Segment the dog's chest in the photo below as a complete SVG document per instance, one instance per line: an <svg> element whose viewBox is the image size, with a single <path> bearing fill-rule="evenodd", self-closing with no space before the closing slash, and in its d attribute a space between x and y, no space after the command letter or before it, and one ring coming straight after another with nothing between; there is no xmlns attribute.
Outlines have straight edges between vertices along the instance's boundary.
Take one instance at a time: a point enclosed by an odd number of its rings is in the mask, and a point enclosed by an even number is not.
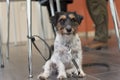
<svg viewBox="0 0 120 80"><path fill-rule="evenodd" d="M56 41L55 39L54 50L54 55L57 60L60 60L64 63L69 63L72 59L73 58L77 57L78 53L78 52L80 49L80 42L79 38L75 37L57 37Z"/></svg>

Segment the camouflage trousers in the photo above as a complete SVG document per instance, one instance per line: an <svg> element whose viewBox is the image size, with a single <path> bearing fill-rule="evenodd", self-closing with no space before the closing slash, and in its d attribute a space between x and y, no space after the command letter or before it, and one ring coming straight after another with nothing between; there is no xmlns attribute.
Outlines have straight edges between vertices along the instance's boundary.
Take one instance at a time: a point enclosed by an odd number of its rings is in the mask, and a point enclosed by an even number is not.
<svg viewBox="0 0 120 80"><path fill-rule="evenodd" d="M95 35L94 39L98 41L107 42L108 40L108 18L107 5L107 1L105 0L86 0L86 4L87 4L88 11L95 25Z"/></svg>

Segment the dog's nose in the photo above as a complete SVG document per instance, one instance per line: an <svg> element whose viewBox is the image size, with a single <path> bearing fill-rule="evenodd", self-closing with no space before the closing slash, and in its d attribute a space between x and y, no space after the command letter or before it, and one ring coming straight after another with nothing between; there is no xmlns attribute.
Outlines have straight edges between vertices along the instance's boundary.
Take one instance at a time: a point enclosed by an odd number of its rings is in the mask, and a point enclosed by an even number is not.
<svg viewBox="0 0 120 80"><path fill-rule="evenodd" d="M65 29L68 31L66 32L71 32L73 30L70 28Z"/></svg>
<svg viewBox="0 0 120 80"><path fill-rule="evenodd" d="M69 25L67 25L66 28L67 32L71 32L72 30L71 26Z"/></svg>

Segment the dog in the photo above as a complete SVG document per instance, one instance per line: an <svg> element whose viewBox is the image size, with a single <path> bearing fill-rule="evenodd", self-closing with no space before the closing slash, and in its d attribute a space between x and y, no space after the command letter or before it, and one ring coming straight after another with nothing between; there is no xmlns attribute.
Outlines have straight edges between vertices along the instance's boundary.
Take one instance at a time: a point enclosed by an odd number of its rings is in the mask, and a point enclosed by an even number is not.
<svg viewBox="0 0 120 80"><path fill-rule="evenodd" d="M53 15L51 18L51 22L56 28L56 36L54 44L54 51L51 57L45 64L43 68L44 68L44 72L38 75L38 79L46 80L51 74L55 69L56 69L58 73L57 78L57 79L62 80L68 77L69 74L69 76L73 76L73 74L75 74L79 76L80 77L84 77L86 75L83 71L82 66L82 53L81 42L77 32L79 24L80 24L83 19L84 18L80 15L79 15L75 12L57 12L54 17ZM77 69L72 61L74 59L76 63L77 64L79 69Z"/></svg>

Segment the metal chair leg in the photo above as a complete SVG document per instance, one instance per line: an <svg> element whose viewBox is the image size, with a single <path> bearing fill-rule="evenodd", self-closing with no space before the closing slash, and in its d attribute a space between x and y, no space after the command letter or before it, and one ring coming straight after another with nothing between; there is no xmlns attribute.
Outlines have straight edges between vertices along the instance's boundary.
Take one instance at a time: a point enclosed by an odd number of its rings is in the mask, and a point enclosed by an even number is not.
<svg viewBox="0 0 120 80"><path fill-rule="evenodd" d="M53 1L54 0L49 0L50 7L51 15L54 16L55 14L54 6ZM61 11L60 4L60 0L56 0L56 2L57 12L60 12ZM52 23L52 27L54 34L55 37L56 35L56 30L53 24Z"/></svg>
<svg viewBox="0 0 120 80"><path fill-rule="evenodd" d="M7 6L7 29L8 27L7 32L8 32L7 35L7 45L6 45L7 47L7 51L6 56L8 60L9 58L9 38L10 32L9 34L10 26L10 1L8 0L6 0Z"/></svg>
<svg viewBox="0 0 120 80"><path fill-rule="evenodd" d="M30 37L32 37L32 1L31 0L27 0L27 21L28 25L27 23L28 31L28 38L29 36L28 41L28 61L29 73L29 77L32 78L33 77L32 72L32 43Z"/></svg>
<svg viewBox="0 0 120 80"><path fill-rule="evenodd" d="M16 25L16 21L15 12L14 8L15 8L14 4L10 5L12 6L12 10L10 11L12 11L12 15L14 20L13 19L14 29L14 39L15 37L14 41L14 44L16 47L17 43L17 34Z"/></svg>
<svg viewBox="0 0 120 80"><path fill-rule="evenodd" d="M54 0L49 0L50 8L52 16L56 15L55 14L54 6L53 1ZM60 6L61 8L60 4L60 0L56 0L56 2L57 12L61 12L61 9Z"/></svg>
<svg viewBox="0 0 120 80"><path fill-rule="evenodd" d="M50 8L52 17L53 15L54 17L55 13L54 6L53 1L54 0L49 0Z"/></svg>
<svg viewBox="0 0 120 80"><path fill-rule="evenodd" d="M60 0L56 0L57 10L57 12L61 12Z"/></svg>
<svg viewBox="0 0 120 80"><path fill-rule="evenodd" d="M112 15L113 18L115 31L118 43L119 51L120 49L120 38L118 26L119 22L117 19L117 15L118 17L117 12L115 9L114 1L113 0L109 0L110 2L110 7Z"/></svg>
<svg viewBox="0 0 120 80"><path fill-rule="evenodd" d="M41 4L40 5L40 12L41 16L40 14L41 18L41 26L42 24L41 28L42 26L43 35L43 39L46 39L45 35L45 31L44 26L45 28L43 17L43 12Z"/></svg>
<svg viewBox="0 0 120 80"><path fill-rule="evenodd" d="M3 59L2 46L2 42L1 31L1 27L0 29L0 62L1 68L4 68L4 63Z"/></svg>
<svg viewBox="0 0 120 80"><path fill-rule="evenodd" d="M49 0L49 2L51 14L53 17L55 15L54 4L53 5L53 0ZM52 25L52 29L54 34L54 38L56 35L55 28L53 24Z"/></svg>

